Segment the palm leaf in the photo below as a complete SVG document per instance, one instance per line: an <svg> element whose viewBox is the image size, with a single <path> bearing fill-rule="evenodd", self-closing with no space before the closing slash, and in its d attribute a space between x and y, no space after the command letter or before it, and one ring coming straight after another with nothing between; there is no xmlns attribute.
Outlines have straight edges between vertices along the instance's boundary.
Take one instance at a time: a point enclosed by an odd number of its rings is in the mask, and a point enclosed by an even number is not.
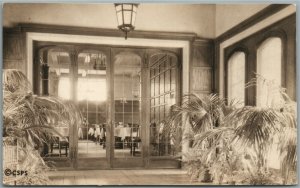
<svg viewBox="0 0 300 188"><path fill-rule="evenodd" d="M4 69L3 72L3 90L6 91L13 92L17 91L21 91L25 93L29 91L31 91L31 87L30 83L27 78L23 73L22 71L14 69Z"/></svg>

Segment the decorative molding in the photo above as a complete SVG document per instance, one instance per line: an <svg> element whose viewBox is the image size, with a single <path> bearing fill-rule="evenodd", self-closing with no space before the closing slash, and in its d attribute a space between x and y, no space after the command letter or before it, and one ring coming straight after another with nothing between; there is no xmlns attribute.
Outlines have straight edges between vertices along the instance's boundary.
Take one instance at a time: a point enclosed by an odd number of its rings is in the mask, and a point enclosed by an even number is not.
<svg viewBox="0 0 300 188"><path fill-rule="evenodd" d="M65 34L82 35L101 36L105 36L120 37L124 38L124 33L117 29L94 28L87 27L67 26L57 25L37 24L21 23L15 28L4 28L4 32L29 32L48 33ZM141 31L135 30L127 34L129 38L135 38L158 39L164 39L179 40L183 40L194 41L197 37L196 33L171 32L149 31ZM203 41L207 39L202 39ZM199 37L198 40L201 40Z"/></svg>

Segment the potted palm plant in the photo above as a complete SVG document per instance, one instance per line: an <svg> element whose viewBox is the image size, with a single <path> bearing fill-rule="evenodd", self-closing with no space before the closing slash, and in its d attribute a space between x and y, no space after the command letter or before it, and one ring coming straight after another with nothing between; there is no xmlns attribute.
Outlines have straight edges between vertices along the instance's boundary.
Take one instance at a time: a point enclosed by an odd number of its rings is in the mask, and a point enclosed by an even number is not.
<svg viewBox="0 0 300 188"><path fill-rule="evenodd" d="M191 100L176 108L176 111L170 119L171 125L176 121L178 126L181 122L180 117L184 116L189 119L192 132L193 146L186 160L190 171L197 176L202 173L209 171L215 183L224 184L291 184L295 183L296 162L297 158L296 153L296 137L297 133L296 124L296 103L290 99L283 89L279 87L272 87L271 92L274 92L274 88L280 93L281 103L275 106L271 102L269 106L262 107L248 106L238 108L233 105L225 105L224 100L211 95L202 99L193 94ZM275 149L280 153L280 167L278 172L270 168L269 162L270 152ZM251 87L257 85L258 80L263 83L271 85L269 81L259 76L249 83L246 87ZM170 126L171 131L174 127ZM269 97L273 95L267 94ZM187 126L180 126L186 128Z"/></svg>
<svg viewBox="0 0 300 188"><path fill-rule="evenodd" d="M234 154L238 157L241 164L239 169L236 169L239 175L243 174L244 183L260 185L265 184L294 184L296 177L295 178L297 156L296 155L296 137L297 133L296 124L296 103L289 98L282 88L277 87L281 97L281 103L267 105L263 107L247 106L233 110L229 115L225 117L224 121L222 126L212 130L210 130L202 134L198 134L195 138L197 144L201 144L205 140L213 138L215 143L224 145L221 148L223 153L229 153ZM281 158L277 158L281 162L278 173L274 169L270 169L270 152L276 150ZM270 86L270 82L259 76L248 85L251 86L257 83L257 80L263 79L262 81ZM273 175L276 177L269 178ZM273 86L272 92L274 92L274 88Z"/></svg>
<svg viewBox="0 0 300 188"><path fill-rule="evenodd" d="M211 182L212 180L211 175L209 169L209 164L204 162L201 158L203 152L209 147L213 147L212 144L213 144L212 140L207 140L207 142L202 144L201 147L194 147L195 141L195 136L202 133L206 132L219 126L220 122L221 122L224 115L224 110L225 100L221 99L215 94L210 95L201 97L196 94L190 94L184 96L182 105L178 106L174 106L170 115L168 118L167 125L165 130L166 134L172 135L173 142L180 147L182 142L189 142L191 147L188 152L183 154L182 159L192 178L198 178L204 182ZM178 137L178 133L180 134Z"/></svg>
<svg viewBox="0 0 300 188"><path fill-rule="evenodd" d="M49 123L52 118L68 126L77 126L81 120L81 116L79 111L74 104L66 102L54 97L46 96L37 96L32 94L31 86L25 75L19 70L8 69L3 71L3 135L4 167L9 168L26 170L28 174L11 179L9 176L4 176L4 184L11 184L15 183L23 185L33 185L37 184L42 185L49 184L49 180L45 172L50 169L48 166L40 155L39 148L47 143L54 140L54 134L61 135L54 128L53 124ZM6 151L11 150L15 151L14 154Z"/></svg>

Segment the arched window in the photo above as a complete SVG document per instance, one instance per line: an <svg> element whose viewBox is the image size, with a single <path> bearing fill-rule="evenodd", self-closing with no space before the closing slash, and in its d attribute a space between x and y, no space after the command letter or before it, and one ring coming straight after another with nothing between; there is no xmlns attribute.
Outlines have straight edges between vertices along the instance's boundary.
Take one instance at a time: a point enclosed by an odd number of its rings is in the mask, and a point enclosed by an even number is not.
<svg viewBox="0 0 300 188"><path fill-rule="evenodd" d="M282 69L281 71L282 63L282 40L278 37L270 37L263 42L259 47L257 51L257 73L259 78L257 84L257 91L256 102L257 106L265 107L268 106L274 106L279 103L281 98L280 95L279 90L281 86L282 78Z"/></svg>
<svg viewBox="0 0 300 188"><path fill-rule="evenodd" d="M244 52L235 52L230 58L228 61L228 71L227 69L228 77L228 91L227 96L229 101L233 101L231 100L237 101L239 106L244 106L245 102L245 72L246 56Z"/></svg>

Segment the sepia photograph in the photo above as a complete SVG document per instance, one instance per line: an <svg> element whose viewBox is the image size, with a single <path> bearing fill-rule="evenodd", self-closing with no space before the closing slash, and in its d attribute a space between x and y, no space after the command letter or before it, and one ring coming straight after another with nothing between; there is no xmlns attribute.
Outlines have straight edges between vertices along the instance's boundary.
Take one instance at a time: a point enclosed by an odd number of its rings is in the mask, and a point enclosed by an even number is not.
<svg viewBox="0 0 300 188"><path fill-rule="evenodd" d="M297 139L296 4L250 3L238 2L229 4L217 2L146 3L140 2L128 3L100 2L90 3L44 3L7 2L2 4L3 57L2 62L3 121L2 126L2 186L128 186L171 186L280 185L297 185Z"/></svg>

